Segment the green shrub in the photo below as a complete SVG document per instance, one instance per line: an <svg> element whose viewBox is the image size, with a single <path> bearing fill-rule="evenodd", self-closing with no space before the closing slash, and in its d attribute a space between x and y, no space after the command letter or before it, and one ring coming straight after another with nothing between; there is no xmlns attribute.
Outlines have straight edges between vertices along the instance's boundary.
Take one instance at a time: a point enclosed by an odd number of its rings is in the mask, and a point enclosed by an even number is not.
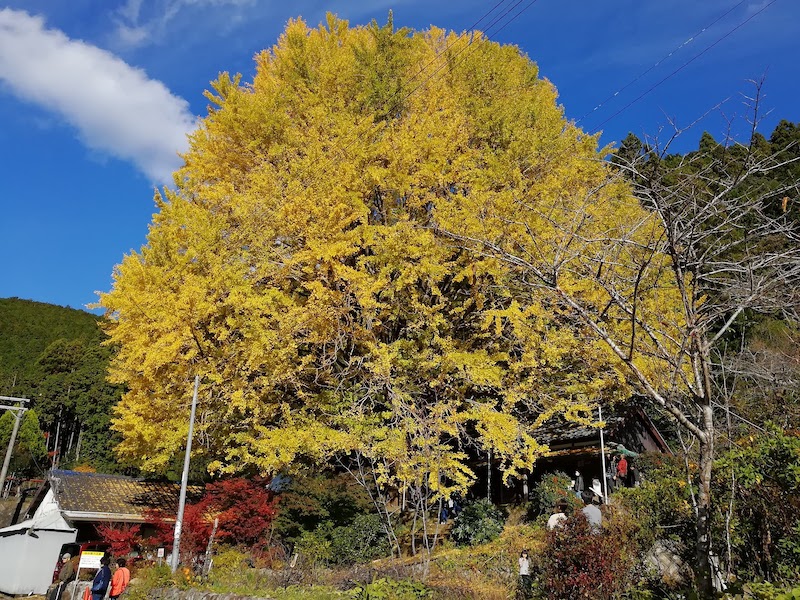
<svg viewBox="0 0 800 600"><path fill-rule="evenodd" d="M533 488L531 494L531 501L528 508L528 518L533 519L542 515L552 515L556 505L560 500L566 501L573 510L579 509L584 505L571 490L571 478L562 472L557 472L545 475Z"/></svg>
<svg viewBox="0 0 800 600"><path fill-rule="evenodd" d="M363 586L358 586L351 591L353 600L414 600L428 598L432 598L432 591L421 583L409 580L395 580L388 578L381 578Z"/></svg>
<svg viewBox="0 0 800 600"><path fill-rule="evenodd" d="M800 580L800 521L794 526L783 533L784 537L779 540L776 545L777 547L776 571L780 579L784 581L796 581Z"/></svg>
<svg viewBox="0 0 800 600"><path fill-rule="evenodd" d="M127 600L148 600L151 596L151 591L155 589L170 588L175 586L175 581L169 565L164 564L159 566L156 565L143 567L137 570L136 575L136 581L129 588L125 595Z"/></svg>
<svg viewBox="0 0 800 600"><path fill-rule="evenodd" d="M632 536L640 552L646 553L657 539L669 538L679 542L695 539L695 516L691 506L691 495L686 476L685 466L678 456L643 454L636 460L638 465L646 475L640 486L633 488L621 488L614 495L615 501L628 513L635 522L635 527ZM691 543L681 545L688 553L681 557L688 561L693 561L693 547Z"/></svg>
<svg viewBox="0 0 800 600"><path fill-rule="evenodd" d="M212 590L222 592L230 592L235 591L239 593L253 592L269 585L269 580L260 569L253 568L255 563L253 556L245 549L220 545L215 552L211 569L205 582Z"/></svg>
<svg viewBox="0 0 800 600"><path fill-rule="evenodd" d="M390 554L390 548L379 516L374 514L363 514L356 517L350 525L335 528L331 522L323 522L313 532L303 531L295 547L301 558L307 564L331 564L348 565L367 562Z"/></svg>
<svg viewBox="0 0 800 600"><path fill-rule="evenodd" d="M748 585L748 596L757 600L800 600L800 588L796 588L789 590L782 590L769 583L753 583Z"/></svg>
<svg viewBox="0 0 800 600"><path fill-rule="evenodd" d="M791 585L800 579L800 528L797 517L800 511L800 435L794 432L786 432L773 425L768 425L768 432L757 435L750 435L722 454L716 462L713 494L719 509L711 514L716 547L724 547L726 507L732 502L734 514L731 523L732 564L739 580L745 581L764 580ZM734 497L731 499L731 480L735 475Z"/></svg>
<svg viewBox="0 0 800 600"><path fill-rule="evenodd" d="M320 524L314 531L303 531L295 546L295 551L300 555L302 562L309 565L326 564L331 560L331 541L330 539L333 528L331 522Z"/></svg>
<svg viewBox="0 0 800 600"><path fill-rule="evenodd" d="M350 525L359 514L368 514L373 506L368 494L350 475L322 473L317 475L294 478L288 488L281 492L278 507L278 513L273 521L275 534L281 540L295 542L300 539L303 531L314 531L325 523L331 523L332 527L341 527Z"/></svg>
<svg viewBox="0 0 800 600"><path fill-rule="evenodd" d="M332 530L330 538L330 561L337 564L349 564L362 563L386 556L391 552L380 517L374 514L358 515L351 525L344 527L339 527Z"/></svg>
<svg viewBox="0 0 800 600"><path fill-rule="evenodd" d="M451 533L452 539L459 545L475 545L491 541L499 536L503 529L505 517L500 509L487 500L482 499L465 506L462 512L456 518Z"/></svg>

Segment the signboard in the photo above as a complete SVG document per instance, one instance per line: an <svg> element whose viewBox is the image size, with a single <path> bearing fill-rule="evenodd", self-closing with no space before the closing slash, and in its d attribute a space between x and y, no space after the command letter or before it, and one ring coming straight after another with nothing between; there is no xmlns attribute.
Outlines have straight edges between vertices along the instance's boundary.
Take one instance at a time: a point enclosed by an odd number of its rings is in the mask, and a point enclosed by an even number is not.
<svg viewBox="0 0 800 600"><path fill-rule="evenodd" d="M106 553L102 551L85 551L80 554L79 569L97 569L101 568L101 560Z"/></svg>
<svg viewBox="0 0 800 600"><path fill-rule="evenodd" d="M158 548L157 551L157 557L159 558L163 558L165 554L165 549L163 548Z"/></svg>

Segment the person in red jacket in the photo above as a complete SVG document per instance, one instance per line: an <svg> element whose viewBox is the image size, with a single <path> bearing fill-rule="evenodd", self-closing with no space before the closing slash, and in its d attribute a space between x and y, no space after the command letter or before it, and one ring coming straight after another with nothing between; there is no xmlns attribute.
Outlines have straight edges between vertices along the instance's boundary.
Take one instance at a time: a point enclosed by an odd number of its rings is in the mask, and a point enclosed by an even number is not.
<svg viewBox="0 0 800 600"><path fill-rule="evenodd" d="M628 463L624 453L617 464L617 474L620 484L627 487L628 477Z"/></svg>
<svg viewBox="0 0 800 600"><path fill-rule="evenodd" d="M126 565L126 560L120 557L117 561L117 568L113 575L111 582L111 588L109 596L110 600L116 600L126 589L130 581L130 572Z"/></svg>

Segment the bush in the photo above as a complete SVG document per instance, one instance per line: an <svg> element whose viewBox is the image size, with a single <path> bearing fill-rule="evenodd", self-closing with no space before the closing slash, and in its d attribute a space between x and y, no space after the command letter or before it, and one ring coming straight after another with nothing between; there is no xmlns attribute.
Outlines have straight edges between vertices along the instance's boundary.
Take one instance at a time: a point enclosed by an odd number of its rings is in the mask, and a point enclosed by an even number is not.
<svg viewBox="0 0 800 600"><path fill-rule="evenodd" d="M336 528L332 531L330 539L330 555L331 561L337 564L348 564L362 563L387 556L391 551L380 517L374 514L359 515L350 526Z"/></svg>
<svg viewBox="0 0 800 600"><path fill-rule="evenodd" d="M236 582L241 578L241 574L249 571L249 565L252 565L252 559L250 555L237 548L222 546L217 549L213 557L212 567L209 572L209 583L213 585L216 584L230 584Z"/></svg>
<svg viewBox="0 0 800 600"><path fill-rule="evenodd" d="M781 590L769 583L754 583L748 585L749 596L758 600L800 600L800 588L796 588L789 590Z"/></svg>
<svg viewBox="0 0 800 600"><path fill-rule="evenodd" d="M428 598L432 598L432 591L421 583L409 580L401 580L399 581L388 578L380 578L364 586L358 586L351 591L353 600L414 600Z"/></svg>
<svg viewBox="0 0 800 600"><path fill-rule="evenodd" d="M791 585L800 578L800 527L797 516L800 512L800 435L794 432L787 432L770 425L767 433L749 436L726 452L717 461L713 492L719 506L726 507L731 500L731 477L735 475L731 540L732 546L732 563L739 579L745 581L764 580ZM714 513L714 531L720 547L724 547L724 511Z"/></svg>
<svg viewBox="0 0 800 600"><path fill-rule="evenodd" d="M657 539L672 539L687 550L682 558L690 562L694 561L692 544L682 544L686 540L693 540L695 536L695 517L691 505L691 494L687 484L685 467L681 459L676 456L642 454L636 462L647 476L637 488L622 488L614 494L615 501L635 522L635 530L631 533L639 551L645 553L651 548Z"/></svg>
<svg viewBox="0 0 800 600"><path fill-rule="evenodd" d="M452 539L459 545L474 545L488 542L498 537L504 528L505 516L500 509L487 500L481 499L466 506L456 518L451 533Z"/></svg>
<svg viewBox="0 0 800 600"><path fill-rule="evenodd" d="M175 586L175 582L169 565L164 564L159 566L153 565L137 570L135 582L132 583L125 594L126 600L148 600L151 596L151 592L156 589L170 588Z"/></svg>
<svg viewBox="0 0 800 600"><path fill-rule="evenodd" d="M565 500L573 510L579 509L584 505L571 490L571 478L562 472L557 472L545 475L534 487L531 494L531 500L528 510L528 516L532 519L542 515L549 515L554 512L556 504L561 500Z"/></svg>
<svg viewBox="0 0 800 600"><path fill-rule="evenodd" d="M295 478L279 496L278 511L273 521L275 535L284 541L295 542L300 539L303 531L313 531L328 521L334 527L343 527L351 524L358 515L369 513L372 505L369 495L350 475L340 474L335 475L320 474L313 476Z"/></svg>
<svg viewBox="0 0 800 600"><path fill-rule="evenodd" d="M349 565L366 562L389 555L390 549L379 515L366 514L357 516L351 525L335 528L331 522L324 522L312 532L303 531L295 547L304 562L308 564L330 564Z"/></svg>
<svg viewBox="0 0 800 600"><path fill-rule="evenodd" d="M141 526L137 524L121 523L99 523L95 527L100 539L104 540L110 543L110 552L115 557L123 557L127 556L140 546L141 538Z"/></svg>
<svg viewBox="0 0 800 600"><path fill-rule="evenodd" d="M330 540L332 528L330 523L324 523L318 527L313 531L303 531L294 548L295 552L299 554L303 563L311 566L319 564L327 564L331 559L331 542Z"/></svg>
<svg viewBox="0 0 800 600"><path fill-rule="evenodd" d="M621 545L616 537L603 532L594 532L582 512L578 512L565 521L564 526L548 532L544 549L541 556L542 587L549 599L556 600L566 600L590 598L601 600L611 599L625 587L630 569L622 553Z"/></svg>
<svg viewBox="0 0 800 600"><path fill-rule="evenodd" d="M787 582L800 580L800 521L791 528L787 528L783 533L783 537L776 544L777 549L776 556L776 567L775 571L779 579Z"/></svg>
<svg viewBox="0 0 800 600"><path fill-rule="evenodd" d="M250 478L236 477L207 484L205 493L195 507L200 516L209 522L211 514L218 519L218 530L215 538L223 543L240 544L255 548L263 548L270 536L272 522L277 510L277 499L269 487L270 480L262 477L254 477ZM205 542L209 535L205 535L200 541ZM205 543L201 543L201 549L205 549Z"/></svg>

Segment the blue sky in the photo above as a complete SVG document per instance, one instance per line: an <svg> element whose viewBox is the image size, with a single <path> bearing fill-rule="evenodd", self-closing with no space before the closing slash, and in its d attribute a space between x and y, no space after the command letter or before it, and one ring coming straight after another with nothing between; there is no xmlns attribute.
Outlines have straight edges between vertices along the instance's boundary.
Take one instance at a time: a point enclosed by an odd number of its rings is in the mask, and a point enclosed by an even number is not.
<svg viewBox="0 0 800 600"><path fill-rule="evenodd" d="M670 119L686 126L723 100L722 115L716 112L683 138L684 150L694 145L703 129L718 131L727 117L745 113L742 95L753 90L746 81L766 75L764 108L771 110L760 127L767 136L779 119L800 120L800 4L795 0L698 0L585 2L552 0L461 0L270 1L264 0L17 0L0 6L0 204L0 298L13 296L81 308L97 299L94 291L110 289L112 269L126 253L143 245L154 209L153 192L180 163L176 153L185 147L185 134L207 108L202 92L220 71L241 72L246 80L253 76L253 54L274 44L288 18L299 16L316 25L329 10L357 25L385 18L392 8L396 25L422 29L432 25L463 32L493 7L497 7L480 29L517 3L517 7L486 32L498 42L516 44L540 66L541 74L556 84L568 118L576 120L717 19L713 25L580 123L589 132L602 128L604 143L621 139L627 132L654 133ZM706 49L704 53L631 107L626 105Z"/></svg>

